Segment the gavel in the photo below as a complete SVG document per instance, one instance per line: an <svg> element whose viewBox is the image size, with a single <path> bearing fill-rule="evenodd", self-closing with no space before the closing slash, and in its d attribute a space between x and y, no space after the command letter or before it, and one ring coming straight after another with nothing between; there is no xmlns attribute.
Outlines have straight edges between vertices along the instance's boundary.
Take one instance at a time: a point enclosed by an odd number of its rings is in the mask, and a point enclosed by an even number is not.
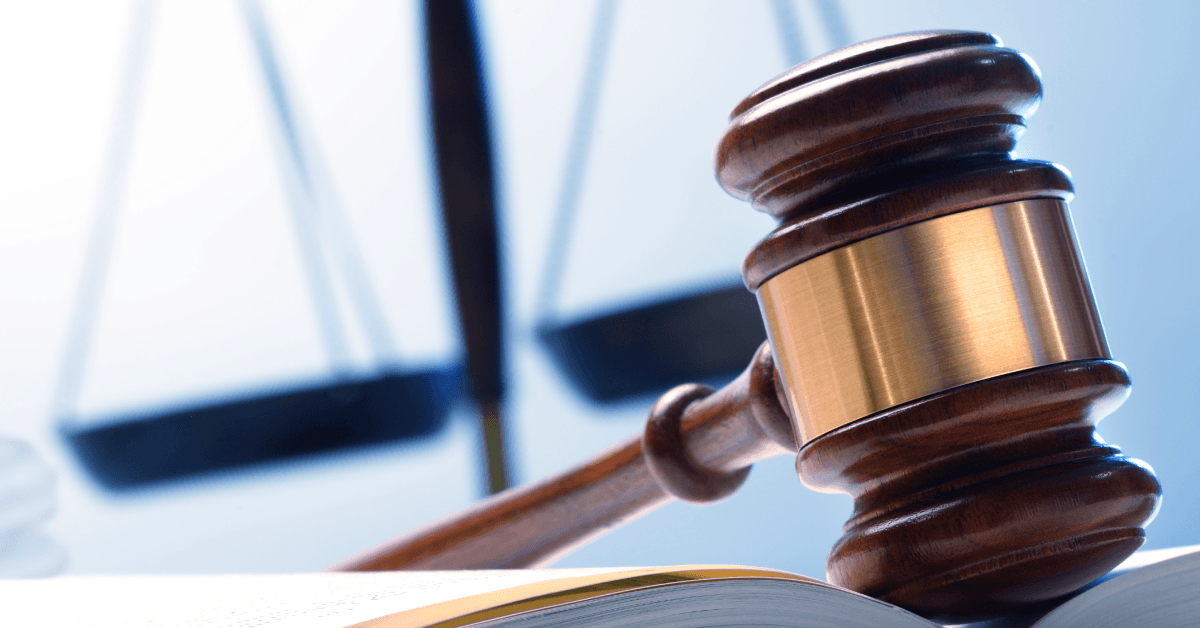
<svg viewBox="0 0 1200 628"><path fill-rule="evenodd" d="M1039 71L1031 60L986 32L928 31L881 38L850 46L803 63L764 85L736 106L715 154L716 177L726 191L780 220L778 226L750 252L743 265L744 282L757 296L769 336L744 373L721 390L690 383L667 391L652 408L644 433L559 476L511 490L342 565L349 570L515 568L541 565L672 498L699 503L723 499L742 485L753 461L793 453L800 478L811 489L851 494L855 508L827 562L828 581L943 621L964 621L1010 614L1068 594L1112 569L1144 543L1144 527L1157 512L1162 491L1150 467L1097 438L1094 425L1124 402L1131 384L1125 368L1111 358L1067 209L1074 190L1068 172L1054 163L1017 159L1012 151L1042 96Z"/></svg>

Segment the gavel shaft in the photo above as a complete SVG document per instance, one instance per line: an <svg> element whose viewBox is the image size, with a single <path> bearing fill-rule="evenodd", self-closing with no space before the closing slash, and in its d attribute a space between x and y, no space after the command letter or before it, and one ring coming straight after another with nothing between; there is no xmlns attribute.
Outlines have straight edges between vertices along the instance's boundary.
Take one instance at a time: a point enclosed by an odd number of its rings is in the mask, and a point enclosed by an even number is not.
<svg viewBox="0 0 1200 628"><path fill-rule="evenodd" d="M376 548L333 568L342 571L520 568L541 566L598 536L669 501L673 496L651 469L653 453L644 452L642 437L632 438L576 468L538 482L504 491L466 510ZM686 404L678 427L679 454L694 468L715 478L744 472L754 461L789 451L778 421L785 416L776 394L769 350L765 342L748 369L723 389ZM698 393L694 384L669 391L654 409L658 410L667 399L680 392ZM763 414L776 423L764 429Z"/></svg>

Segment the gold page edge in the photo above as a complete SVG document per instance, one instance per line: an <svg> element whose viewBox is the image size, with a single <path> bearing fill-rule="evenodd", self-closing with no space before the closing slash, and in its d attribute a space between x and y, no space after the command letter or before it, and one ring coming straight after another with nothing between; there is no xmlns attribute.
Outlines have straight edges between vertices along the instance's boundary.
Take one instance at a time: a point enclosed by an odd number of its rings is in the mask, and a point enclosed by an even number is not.
<svg viewBox="0 0 1200 628"><path fill-rule="evenodd" d="M460 628L478 623L591 599L595 599L637 590L658 588L708 580L752 579L796 581L811 585L844 590L813 578L771 569L735 566L690 565L673 567L634 569L531 583L403 611L354 624L346 628Z"/></svg>

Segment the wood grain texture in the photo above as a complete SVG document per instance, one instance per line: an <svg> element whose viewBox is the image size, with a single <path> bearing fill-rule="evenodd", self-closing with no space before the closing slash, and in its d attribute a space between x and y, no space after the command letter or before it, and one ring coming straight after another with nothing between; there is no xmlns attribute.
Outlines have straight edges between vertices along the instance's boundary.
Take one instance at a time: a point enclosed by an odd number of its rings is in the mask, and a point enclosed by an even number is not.
<svg viewBox="0 0 1200 628"><path fill-rule="evenodd" d="M716 169L719 182L730 194L751 202L755 208L780 218L816 211L828 197L851 188L863 180L920 163L960 160L971 157L1008 157L1041 99L1041 80L1035 65L1019 52L999 46L999 40L990 34L955 31L926 31L877 39L836 51L803 64L761 87L734 109L730 125L716 148Z"/></svg>
<svg viewBox="0 0 1200 628"><path fill-rule="evenodd" d="M642 450L642 438L633 438L575 469L542 481L503 492L457 514L338 565L335 570L364 571L408 569L467 569L532 567L542 565L615 527L663 504L671 498L651 472ZM679 424L678 443L667 448L684 460L687 467L715 477L743 473L756 460L797 450L788 419L779 403L769 347L764 343L747 370L728 386L715 393L696 396L685 407ZM669 486L685 482L667 472L664 482ZM664 395L667 403L692 387L680 387L684 390ZM713 499L725 496L713 491Z"/></svg>
<svg viewBox="0 0 1200 628"><path fill-rule="evenodd" d="M856 509L826 563L830 581L946 622L966 621L1004 614L1069 593L1112 568L1143 543L1143 528L1154 516L1162 492L1151 470L1098 439L1093 426L1128 395L1129 379L1122 366L1104 359L1059 363L974 382L903 403L831 431L805 444L796 461L802 481L820 490L850 493ZM743 266L744 282L752 289L802 262L878 234L961 211L1030 199L1070 200L1074 190L1067 172L1055 164L1015 159L1011 151L1042 96L1040 78L1032 61L987 34L931 31L865 42L801 65L761 88L737 107L717 151L717 178L730 193L781 219L780 225L751 252Z"/></svg>
<svg viewBox="0 0 1200 628"><path fill-rule="evenodd" d="M1143 527L1157 511L1160 489L1152 471L1097 438L1093 426L1126 398L1130 384L1124 368L1113 361L1098 360L1062 363L987 380L908 403L828 433L807 444L798 455L797 468L804 483L816 489L848 493L855 498L855 511L828 560L830 581L944 621L963 621L1005 613L1067 594L1111 569L1144 542Z"/></svg>
<svg viewBox="0 0 1200 628"><path fill-rule="evenodd" d="M847 194L812 214L801 214L782 222L747 255L742 266L743 279L749 289L756 290L770 278L799 263L857 241L917 222L971 209L1036 198L1071 200L1074 190L1068 173L1058 164L1029 160L989 159L916 167L864 182L855 188L856 194Z"/></svg>
<svg viewBox="0 0 1200 628"><path fill-rule="evenodd" d="M1149 468L1096 437L1095 424L1123 402L1131 385L1122 365L1105 359L1076 359L1002 375L928 394L816 436L797 453L797 469L803 482L817 490L849 493L856 508L828 561L829 580L946 622L996 617L1068 594L1115 566L1143 543L1143 528L1156 514L1162 490ZM1065 170L1051 163L1016 160L1011 151L1042 95L1034 63L986 33L928 31L864 42L801 65L765 85L738 106L717 150L718 179L728 191L781 219L780 226L752 251L742 269L751 289L800 262L877 234L952 213L1029 199L1070 200L1074 190ZM739 485L750 463L769 456L796 451L797 427L783 409L786 381L781 382L766 344L739 378L718 392L691 384L667 392L652 411L645 439L634 439L563 475L510 491L343 565L354 570L537 566L674 496L698 502L722 498Z"/></svg>

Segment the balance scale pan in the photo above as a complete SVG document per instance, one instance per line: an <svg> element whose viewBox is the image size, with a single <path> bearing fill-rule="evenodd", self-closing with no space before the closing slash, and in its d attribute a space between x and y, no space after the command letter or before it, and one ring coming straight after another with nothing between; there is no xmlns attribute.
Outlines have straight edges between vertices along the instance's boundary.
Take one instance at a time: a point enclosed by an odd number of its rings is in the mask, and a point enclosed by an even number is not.
<svg viewBox="0 0 1200 628"><path fill-rule="evenodd" d="M767 337L755 297L740 282L706 292L653 302L636 308L609 313L564 324L542 324L537 334L560 369L580 392L595 402L610 402L645 394L660 392L682 381L720 382L736 375Z"/></svg>
<svg viewBox="0 0 1200 628"><path fill-rule="evenodd" d="M443 427L451 403L460 395L462 374L459 365L416 372L386 372L379 375L178 409L163 413L129 417L100 424L76 427L67 422L61 429L83 464L101 484L110 489L126 489L173 479L320 452L430 436Z"/></svg>

